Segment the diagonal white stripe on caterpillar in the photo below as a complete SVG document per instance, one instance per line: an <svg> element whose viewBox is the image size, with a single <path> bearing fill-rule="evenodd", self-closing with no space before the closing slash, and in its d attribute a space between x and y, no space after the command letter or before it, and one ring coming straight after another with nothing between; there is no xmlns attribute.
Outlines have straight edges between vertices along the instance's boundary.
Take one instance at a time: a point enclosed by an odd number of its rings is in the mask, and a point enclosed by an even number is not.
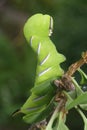
<svg viewBox="0 0 87 130"><path fill-rule="evenodd" d="M50 56L50 52L41 62L40 65L42 65L47 61Z"/></svg>
<svg viewBox="0 0 87 130"><path fill-rule="evenodd" d="M37 54L39 55L40 54L41 44L40 42L38 45Z"/></svg>
<svg viewBox="0 0 87 130"><path fill-rule="evenodd" d="M49 69L50 71L52 67L50 67L46 69L38 74L39 77L43 75L49 71Z"/></svg>

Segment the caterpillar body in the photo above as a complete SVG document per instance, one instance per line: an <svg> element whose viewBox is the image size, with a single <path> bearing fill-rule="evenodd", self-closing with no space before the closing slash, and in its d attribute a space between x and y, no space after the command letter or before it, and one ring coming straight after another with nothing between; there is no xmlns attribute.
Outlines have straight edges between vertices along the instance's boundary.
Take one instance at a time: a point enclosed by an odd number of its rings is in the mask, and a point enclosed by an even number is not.
<svg viewBox="0 0 87 130"><path fill-rule="evenodd" d="M55 89L52 84L52 82L54 79L58 79L59 77L63 75L63 71L60 66L60 63L64 62L65 58L62 54L58 53L55 46L51 40L50 37L52 33L53 27L53 20L51 16L47 15L40 14L36 14L29 18L28 20L25 24L24 29L24 34L27 41L37 55L37 59L36 76L34 86L31 90L31 94L30 96L21 108L20 111L21 112L25 114L23 118L27 123L35 123L44 119L50 113L52 105L52 100L54 96L55 90Z"/></svg>

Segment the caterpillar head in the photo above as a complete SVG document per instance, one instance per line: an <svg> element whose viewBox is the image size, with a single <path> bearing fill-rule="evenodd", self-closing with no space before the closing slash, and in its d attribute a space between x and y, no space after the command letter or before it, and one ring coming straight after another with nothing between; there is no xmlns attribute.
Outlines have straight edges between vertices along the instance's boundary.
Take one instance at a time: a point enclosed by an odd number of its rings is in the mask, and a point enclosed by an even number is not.
<svg viewBox="0 0 87 130"><path fill-rule="evenodd" d="M51 36L53 27L53 20L51 16L47 15L40 14L36 14L34 15L28 19L26 23L25 22L24 30L24 34L27 40L29 41L32 35L33 36L46 37Z"/></svg>

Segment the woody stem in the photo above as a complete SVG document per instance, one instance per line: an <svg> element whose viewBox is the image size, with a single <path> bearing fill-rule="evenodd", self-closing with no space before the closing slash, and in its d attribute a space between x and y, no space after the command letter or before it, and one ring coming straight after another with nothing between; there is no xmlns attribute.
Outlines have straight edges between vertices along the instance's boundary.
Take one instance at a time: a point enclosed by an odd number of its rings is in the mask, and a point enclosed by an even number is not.
<svg viewBox="0 0 87 130"><path fill-rule="evenodd" d="M71 65L68 70L65 74L65 75L70 76L72 76L76 71L77 70L83 65L86 63L87 63L87 51L82 54L82 58L78 61Z"/></svg>

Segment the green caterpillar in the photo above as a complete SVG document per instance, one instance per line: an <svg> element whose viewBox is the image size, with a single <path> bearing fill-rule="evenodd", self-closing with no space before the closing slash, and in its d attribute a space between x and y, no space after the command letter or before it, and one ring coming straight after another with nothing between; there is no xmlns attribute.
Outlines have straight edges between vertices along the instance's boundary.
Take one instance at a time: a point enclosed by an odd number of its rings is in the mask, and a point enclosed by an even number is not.
<svg viewBox="0 0 87 130"><path fill-rule="evenodd" d="M31 95L27 100L23 106L21 107L20 112L24 113L25 114L23 118L27 123L35 123L42 120L48 116L51 110L52 105L53 103L52 101L55 94L55 89L53 85L52 86L52 82L54 79L58 79L61 75L62 76L64 72L63 71L60 66L60 63L64 62L65 58L63 55L57 52L56 48L53 43L50 39L51 33L52 35L53 25L53 20L51 16L47 15L40 14L36 14L29 18L28 20L25 24L24 29L24 33L25 37L29 44L35 52L37 55L37 61L36 76L34 86L31 90Z"/></svg>

